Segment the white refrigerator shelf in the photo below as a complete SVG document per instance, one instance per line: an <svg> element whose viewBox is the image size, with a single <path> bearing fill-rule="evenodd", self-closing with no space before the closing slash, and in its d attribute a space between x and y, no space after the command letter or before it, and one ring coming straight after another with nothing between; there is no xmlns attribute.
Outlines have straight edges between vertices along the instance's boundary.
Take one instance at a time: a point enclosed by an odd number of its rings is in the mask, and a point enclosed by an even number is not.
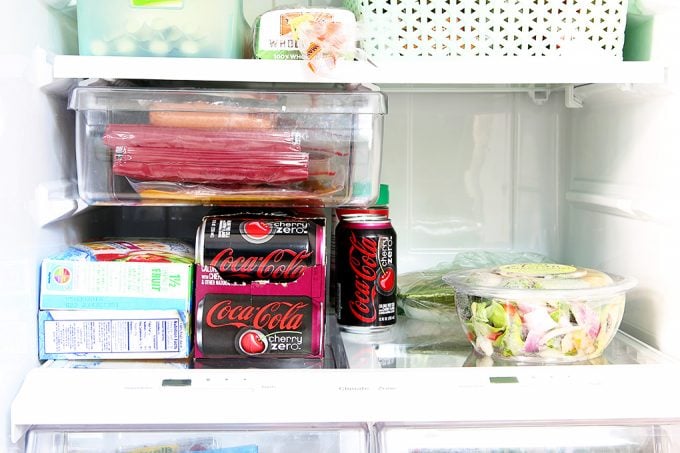
<svg viewBox="0 0 680 453"><path fill-rule="evenodd" d="M232 369L146 368L122 365L115 368L80 368L40 367L29 373L11 408L13 440L18 440L29 430L59 427L56 431L150 430L270 426L287 429L294 425L332 427L380 424L443 425L449 428L501 426L511 424L544 427L580 424L645 426L658 423L672 425L680 422L680 394L670 391L680 379L680 364L620 331L602 358L588 363L565 366L509 366L505 363L490 363L473 354L459 327L403 318L388 334L356 336L343 333L339 343L333 322L329 322L329 338L338 343L330 352L341 367L346 358L349 368Z"/></svg>
<svg viewBox="0 0 680 453"><path fill-rule="evenodd" d="M112 80L128 80L132 79L272 83L307 83L376 84L382 87L443 85L448 86L500 86L504 87L542 85L575 85L595 83L614 84L663 83L666 76L664 64L654 62L633 62L604 59L592 60L577 60L565 58L525 58L515 57L493 58L417 59L389 59L373 61L340 61L334 70L326 74L313 74L302 61L197 58L103 57L65 55L46 56L46 65L51 66L52 81L59 85L65 80L97 78Z"/></svg>
<svg viewBox="0 0 680 453"><path fill-rule="evenodd" d="M566 367L513 367L316 370L302 369L275 370L83 369L38 368L29 373L11 409L12 437L16 442L29 430L51 429L62 432L165 430L187 431L269 426L282 431L297 426L336 428L379 423L404 427L435 426L453 429L467 427L488 428L504 426L553 427L575 425L624 425L628 426L671 425L680 423L680 395L672 390L680 378L680 368L676 365L586 365Z"/></svg>

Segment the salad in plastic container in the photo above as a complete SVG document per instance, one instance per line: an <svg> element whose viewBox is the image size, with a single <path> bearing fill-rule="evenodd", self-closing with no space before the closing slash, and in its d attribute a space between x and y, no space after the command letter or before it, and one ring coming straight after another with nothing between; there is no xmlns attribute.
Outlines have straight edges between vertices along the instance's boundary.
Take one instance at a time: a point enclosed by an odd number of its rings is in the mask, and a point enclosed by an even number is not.
<svg viewBox="0 0 680 453"><path fill-rule="evenodd" d="M477 353L499 359L533 362L569 362L587 360L600 356L617 332L623 316L626 292L636 285L636 279L617 276L596 270L567 265L546 263L521 263L449 273L442 278L454 288L457 312L468 337Z"/></svg>

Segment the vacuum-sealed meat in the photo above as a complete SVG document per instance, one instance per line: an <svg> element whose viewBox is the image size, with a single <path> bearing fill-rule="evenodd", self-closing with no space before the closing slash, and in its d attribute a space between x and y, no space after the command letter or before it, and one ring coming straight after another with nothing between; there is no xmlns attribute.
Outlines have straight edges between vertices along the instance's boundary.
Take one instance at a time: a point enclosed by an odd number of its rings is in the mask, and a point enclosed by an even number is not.
<svg viewBox="0 0 680 453"><path fill-rule="evenodd" d="M309 157L306 153L291 151L280 152L276 151L260 151L256 152L242 151L175 148L159 148L128 146L117 146L115 154L112 172L117 175L144 180L157 180L173 182L218 183L232 182L249 183L276 183L303 181L309 178Z"/></svg>
<svg viewBox="0 0 680 453"><path fill-rule="evenodd" d="M164 127L142 124L108 124L103 137L104 143L110 147L125 145L145 146L159 148L227 149L231 150L254 151L265 149L271 151L301 151L299 141L292 132L285 130L232 130L226 129L208 130L196 129L185 127Z"/></svg>
<svg viewBox="0 0 680 453"><path fill-rule="evenodd" d="M198 183L237 183L252 184L267 183L272 184L305 181L309 176L309 154L302 151L290 132L280 131L213 130L209 131L189 128L165 127L129 124L112 124L107 126L103 139L104 143L115 150L113 162L113 174L146 181L191 182ZM316 164L316 171L324 166Z"/></svg>

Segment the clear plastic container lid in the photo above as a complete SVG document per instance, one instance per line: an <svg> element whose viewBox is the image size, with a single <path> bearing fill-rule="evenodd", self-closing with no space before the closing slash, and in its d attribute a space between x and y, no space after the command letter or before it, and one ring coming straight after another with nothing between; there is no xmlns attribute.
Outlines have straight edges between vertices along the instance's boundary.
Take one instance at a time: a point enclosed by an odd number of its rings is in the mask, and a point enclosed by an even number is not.
<svg viewBox="0 0 680 453"><path fill-rule="evenodd" d="M235 90L139 88L81 87L73 90L69 103L69 108L75 110L170 111L288 114L364 114L383 115L387 113L387 99L384 93L359 89L355 91L335 90L280 91L272 90Z"/></svg>
<svg viewBox="0 0 680 453"><path fill-rule="evenodd" d="M636 278L624 277L596 270L568 265L548 263L523 263L504 265L493 268L468 270L446 274L442 279L459 292L477 296L510 299L543 298L547 299L570 298L587 299L605 297L625 292L637 284Z"/></svg>

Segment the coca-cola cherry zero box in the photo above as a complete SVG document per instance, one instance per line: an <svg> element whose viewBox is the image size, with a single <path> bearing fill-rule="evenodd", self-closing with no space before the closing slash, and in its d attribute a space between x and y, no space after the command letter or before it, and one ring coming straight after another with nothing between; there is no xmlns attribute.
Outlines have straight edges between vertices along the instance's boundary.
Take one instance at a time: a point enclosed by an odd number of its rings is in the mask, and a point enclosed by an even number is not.
<svg viewBox="0 0 680 453"><path fill-rule="evenodd" d="M196 306L194 358L262 357L292 357L323 358L326 280L325 237L326 219L322 212L316 210L298 211L292 212L237 212L205 217L197 231L195 293Z"/></svg>

